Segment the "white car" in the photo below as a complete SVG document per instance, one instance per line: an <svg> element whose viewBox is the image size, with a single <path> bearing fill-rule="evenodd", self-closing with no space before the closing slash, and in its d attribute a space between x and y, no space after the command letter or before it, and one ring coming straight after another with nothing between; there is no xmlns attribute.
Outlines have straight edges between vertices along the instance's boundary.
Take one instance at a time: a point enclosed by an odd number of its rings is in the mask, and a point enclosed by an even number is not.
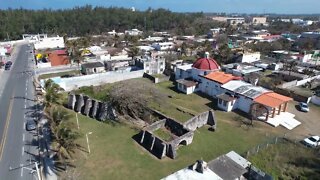
<svg viewBox="0 0 320 180"><path fill-rule="evenodd" d="M312 136L308 138L305 138L303 141L303 142L306 146L315 147L316 147L320 146L320 137L318 136Z"/></svg>
<svg viewBox="0 0 320 180"><path fill-rule="evenodd" d="M307 103L300 102L299 105L301 111L304 112L309 112L309 108Z"/></svg>

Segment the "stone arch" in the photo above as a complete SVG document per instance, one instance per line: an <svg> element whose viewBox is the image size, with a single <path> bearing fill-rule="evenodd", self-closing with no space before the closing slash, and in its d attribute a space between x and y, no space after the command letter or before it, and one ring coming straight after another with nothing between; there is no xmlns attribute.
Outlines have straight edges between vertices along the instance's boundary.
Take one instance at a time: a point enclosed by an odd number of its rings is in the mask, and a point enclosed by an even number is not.
<svg viewBox="0 0 320 180"><path fill-rule="evenodd" d="M183 146L187 145L187 141L185 140L183 140L179 142L179 145L185 145Z"/></svg>
<svg viewBox="0 0 320 180"><path fill-rule="evenodd" d="M257 120L259 118L257 117L264 116L266 114L267 114L267 116L269 111L267 107L261 104L257 103L253 103L252 105L251 103L250 109L250 113L251 117L253 120Z"/></svg>

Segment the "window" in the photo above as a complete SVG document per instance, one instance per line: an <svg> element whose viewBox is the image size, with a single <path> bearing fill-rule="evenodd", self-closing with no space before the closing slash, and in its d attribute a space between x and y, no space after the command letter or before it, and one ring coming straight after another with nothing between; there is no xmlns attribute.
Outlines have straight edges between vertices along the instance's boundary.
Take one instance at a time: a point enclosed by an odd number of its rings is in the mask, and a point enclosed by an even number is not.
<svg viewBox="0 0 320 180"><path fill-rule="evenodd" d="M160 71L163 71L165 69L161 68Z"/></svg>
<svg viewBox="0 0 320 180"><path fill-rule="evenodd" d="M219 104L222 104L222 100L220 99L218 99Z"/></svg>
<svg viewBox="0 0 320 180"><path fill-rule="evenodd" d="M186 90L186 86L184 84L183 86L183 90Z"/></svg>
<svg viewBox="0 0 320 180"><path fill-rule="evenodd" d="M234 100L231 101L231 106L235 105L234 104Z"/></svg>
<svg viewBox="0 0 320 180"><path fill-rule="evenodd" d="M227 101L223 101L223 106L227 106Z"/></svg>

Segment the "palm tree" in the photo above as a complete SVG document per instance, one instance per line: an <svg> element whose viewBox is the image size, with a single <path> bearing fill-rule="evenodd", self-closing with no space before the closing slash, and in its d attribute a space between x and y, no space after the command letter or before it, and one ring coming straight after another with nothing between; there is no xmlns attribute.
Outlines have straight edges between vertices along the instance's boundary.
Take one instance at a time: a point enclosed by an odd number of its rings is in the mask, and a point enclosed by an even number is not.
<svg viewBox="0 0 320 180"><path fill-rule="evenodd" d="M58 161L57 166L62 165L65 167L68 165L72 165L67 161L72 158L72 154L74 153L76 148L81 147L74 141L81 135L76 131L74 131L75 127L74 123L70 121L71 117L69 113L66 111L58 109L55 107L51 107L49 113L48 111L48 116L50 125L50 129L52 133L52 147L54 152L55 152L54 156L57 157Z"/></svg>
<svg viewBox="0 0 320 180"><path fill-rule="evenodd" d="M45 82L44 88L46 92L45 97L45 106L50 108L51 104L58 104L59 100L59 99L61 96L60 90L61 90L60 86L57 84L53 82L54 81L50 79L46 81Z"/></svg>

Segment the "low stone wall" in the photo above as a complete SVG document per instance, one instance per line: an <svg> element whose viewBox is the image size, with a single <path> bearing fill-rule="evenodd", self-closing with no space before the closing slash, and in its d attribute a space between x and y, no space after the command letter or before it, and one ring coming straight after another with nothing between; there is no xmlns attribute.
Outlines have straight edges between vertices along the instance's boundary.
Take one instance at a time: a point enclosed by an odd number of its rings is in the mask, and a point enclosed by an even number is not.
<svg viewBox="0 0 320 180"><path fill-rule="evenodd" d="M214 113L211 109L211 111L204 112L196 116L195 116L184 123L183 124L184 128L189 130L190 131L195 131L196 129L201 127L207 124L212 126L216 126L216 123L214 117Z"/></svg>
<svg viewBox="0 0 320 180"><path fill-rule="evenodd" d="M115 120L117 116L115 109L107 102L103 102L96 100L90 98L90 97L80 94L76 95L71 93L68 96L68 103L67 107L70 109L74 110L74 111L98 120L101 121L111 120Z"/></svg>

